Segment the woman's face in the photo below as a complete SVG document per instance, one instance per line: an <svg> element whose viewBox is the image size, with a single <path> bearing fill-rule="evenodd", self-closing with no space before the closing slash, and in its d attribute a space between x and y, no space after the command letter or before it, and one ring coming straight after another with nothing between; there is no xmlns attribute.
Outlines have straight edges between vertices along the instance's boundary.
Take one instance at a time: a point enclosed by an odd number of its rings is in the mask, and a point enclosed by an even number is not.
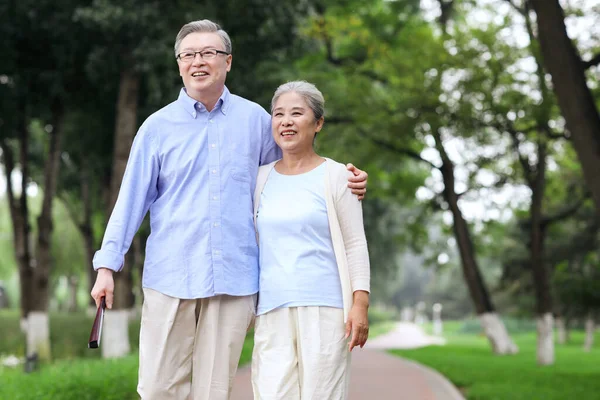
<svg viewBox="0 0 600 400"><path fill-rule="evenodd" d="M272 113L272 131L275 142L279 145L283 152L298 153L304 152L312 148L312 146L315 134L321 130L324 120L323 116L317 121L313 112L303 97L295 92L288 92L281 95L275 103Z"/></svg>

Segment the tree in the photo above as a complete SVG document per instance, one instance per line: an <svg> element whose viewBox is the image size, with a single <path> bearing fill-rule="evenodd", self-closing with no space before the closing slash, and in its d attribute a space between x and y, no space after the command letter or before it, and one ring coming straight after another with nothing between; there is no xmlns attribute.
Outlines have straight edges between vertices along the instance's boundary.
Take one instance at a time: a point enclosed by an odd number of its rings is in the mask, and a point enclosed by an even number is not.
<svg viewBox="0 0 600 400"><path fill-rule="evenodd" d="M586 181L596 205L596 209L600 212L600 182L597 178L597 173L600 169L600 116L593 97L587 84L585 73L586 68L597 63L600 59L596 57L588 62L583 62L567 33L564 21L564 13L558 0L528 0L537 17L537 27L541 53L545 68L552 77L553 88L570 134L572 138L573 145L578 155Z"/></svg>
<svg viewBox="0 0 600 400"><path fill-rule="evenodd" d="M532 109L510 110L515 116L520 111L525 111L526 118L516 120L523 129L516 129L514 124L507 118L502 115L496 117L503 126L502 130L508 133L513 143L512 147L526 183L531 192L528 248L530 255L529 263L533 276L532 280L535 293L538 337L537 355L538 365L550 365L554 363L553 310L551 287L551 276L546 260L545 242L548 225L553 222L544 217L544 200L545 196L547 167L552 136L564 138L564 135L555 135L550 126L553 105L539 58L536 39L532 26L527 8L523 13L530 43L529 47L536 64L537 87L541 97L541 102ZM535 156L529 158L521 149L525 147L521 138L526 137L528 133L534 136L531 142L535 149Z"/></svg>

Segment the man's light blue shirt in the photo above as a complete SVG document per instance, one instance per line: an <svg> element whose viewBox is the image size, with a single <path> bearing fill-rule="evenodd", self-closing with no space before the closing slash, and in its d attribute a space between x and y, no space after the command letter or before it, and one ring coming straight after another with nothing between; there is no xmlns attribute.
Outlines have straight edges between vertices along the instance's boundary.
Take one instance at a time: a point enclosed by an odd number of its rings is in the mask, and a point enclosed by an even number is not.
<svg viewBox="0 0 600 400"><path fill-rule="evenodd" d="M232 94L226 88L211 113L182 89L177 100L151 115L141 126L134 140L118 198L107 226L101 249L94 255L94 268L106 267L116 271L122 269L125 255L146 213L150 211L151 233L147 241L143 277L143 286L173 297L184 299L203 298L221 294L236 295L248 295L258 292L258 250L253 222L253 195L258 167L280 158L281 154L272 137L270 116L261 106Z"/></svg>

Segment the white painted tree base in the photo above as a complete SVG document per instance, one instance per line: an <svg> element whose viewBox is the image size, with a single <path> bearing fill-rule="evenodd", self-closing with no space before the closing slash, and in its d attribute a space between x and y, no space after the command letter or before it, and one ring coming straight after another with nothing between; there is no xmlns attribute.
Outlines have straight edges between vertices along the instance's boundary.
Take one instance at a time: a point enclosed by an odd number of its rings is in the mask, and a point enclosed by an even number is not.
<svg viewBox="0 0 600 400"><path fill-rule="evenodd" d="M97 308L94 306L89 306L89 304L86 308L86 315L89 317L94 318L97 312Z"/></svg>
<svg viewBox="0 0 600 400"><path fill-rule="evenodd" d="M441 320L437 319L436 318L433 322L432 329L433 327L433 334L436 336L442 336L443 332L443 324Z"/></svg>
<svg viewBox="0 0 600 400"><path fill-rule="evenodd" d="M129 319L130 321L134 321L139 319L141 318L141 314L142 308L140 307L134 307L128 310L129 315Z"/></svg>
<svg viewBox="0 0 600 400"><path fill-rule="evenodd" d="M43 361L51 361L50 336L48 312L44 312L34 311L29 313L26 325L26 333L27 357L37 353L38 360Z"/></svg>
<svg viewBox="0 0 600 400"><path fill-rule="evenodd" d="M485 313L480 315L479 316L481 325L484 331L484 333L490 342L494 353L499 355L516 354L519 350L517 346L510 337L503 322L500 318L497 313Z"/></svg>
<svg viewBox="0 0 600 400"><path fill-rule="evenodd" d="M584 350L587 352L591 351L594 341L595 326L595 322L593 318L589 316L586 320L585 325L585 333Z"/></svg>
<svg viewBox="0 0 600 400"><path fill-rule="evenodd" d="M553 328L554 324L552 313L548 313L538 316L536 320L537 324L537 360L539 365L554 365L555 358Z"/></svg>
<svg viewBox="0 0 600 400"><path fill-rule="evenodd" d="M117 358L122 357L130 353L131 349L130 347L128 334L129 310L107 310L105 312L102 334L100 340L100 345L101 353L103 358Z"/></svg>
<svg viewBox="0 0 600 400"><path fill-rule="evenodd" d="M555 319L555 324L557 331L557 339L559 344L565 344L567 341L567 332L566 325L564 319L559 317Z"/></svg>

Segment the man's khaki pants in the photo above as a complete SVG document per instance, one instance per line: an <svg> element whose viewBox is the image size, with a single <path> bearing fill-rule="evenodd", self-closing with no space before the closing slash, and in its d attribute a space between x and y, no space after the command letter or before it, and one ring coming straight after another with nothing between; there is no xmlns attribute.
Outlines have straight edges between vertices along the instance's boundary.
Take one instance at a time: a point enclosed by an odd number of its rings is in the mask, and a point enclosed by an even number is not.
<svg viewBox="0 0 600 400"><path fill-rule="evenodd" d="M238 297L222 295L202 299L184 300L171 297L145 287L140 336L138 392L142 400L228 400L248 327L254 317L256 295Z"/></svg>

